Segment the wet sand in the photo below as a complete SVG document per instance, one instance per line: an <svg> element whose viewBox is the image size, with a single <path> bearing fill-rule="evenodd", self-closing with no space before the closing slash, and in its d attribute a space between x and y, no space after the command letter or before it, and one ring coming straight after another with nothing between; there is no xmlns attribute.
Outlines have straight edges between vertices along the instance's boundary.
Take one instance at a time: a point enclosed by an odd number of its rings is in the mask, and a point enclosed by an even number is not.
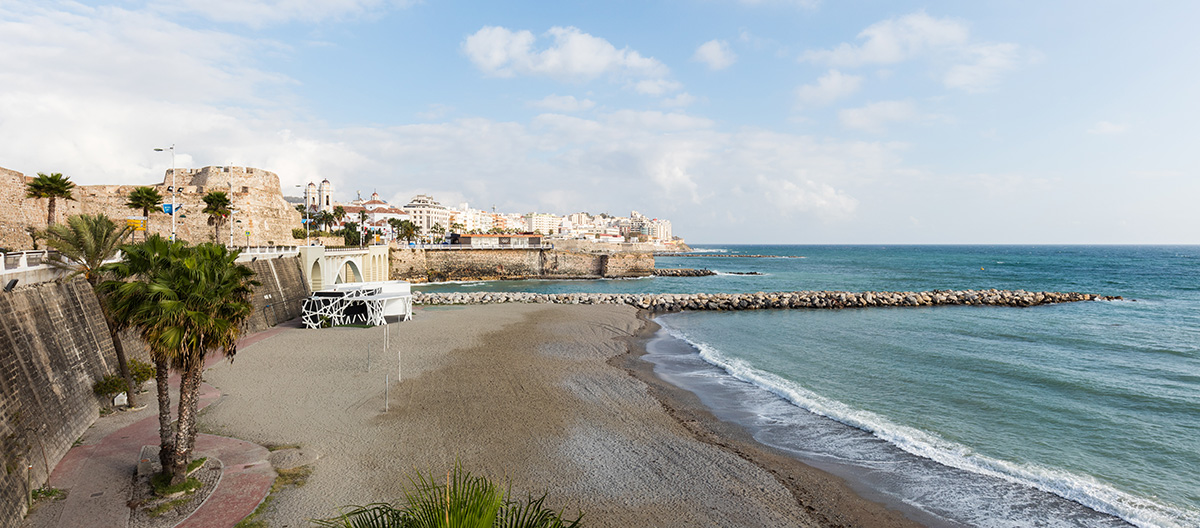
<svg viewBox="0 0 1200 528"><path fill-rule="evenodd" d="M200 416L202 429L266 444L297 445L320 454L307 485L278 493L266 517L271 527L307 527L307 518L335 516L339 506L398 500L415 470L442 475L458 460L468 471L510 482L515 495L548 493L548 506L583 512L587 526L910 526L900 514L858 497L839 479L755 443L739 427L714 420L693 395L657 380L649 364L638 359L656 326L628 306L509 305L421 308L413 321L390 325L390 349L384 350L384 328L292 329L241 350L233 364L223 363L206 372L205 378L225 395ZM385 375L390 379L385 413Z"/></svg>

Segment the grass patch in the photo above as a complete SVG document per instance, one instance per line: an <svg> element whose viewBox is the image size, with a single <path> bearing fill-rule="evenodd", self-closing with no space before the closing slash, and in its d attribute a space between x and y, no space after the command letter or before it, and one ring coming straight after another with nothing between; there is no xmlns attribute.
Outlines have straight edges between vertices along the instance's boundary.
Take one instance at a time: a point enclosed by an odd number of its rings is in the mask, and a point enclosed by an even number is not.
<svg viewBox="0 0 1200 528"><path fill-rule="evenodd" d="M289 487L294 488L301 487L306 484L308 477L311 476L313 470L311 466L305 466L288 469L280 469L276 470L278 475L273 484L271 489L272 493Z"/></svg>
<svg viewBox="0 0 1200 528"><path fill-rule="evenodd" d="M51 498L56 500L65 497L65 491L60 489L51 487L41 487L43 488L34 489L31 494L34 501Z"/></svg>
<svg viewBox="0 0 1200 528"><path fill-rule="evenodd" d="M181 498L165 502L147 510L147 514L152 518L160 516L186 503L192 499L190 498Z"/></svg>
<svg viewBox="0 0 1200 528"><path fill-rule="evenodd" d="M167 496L182 492L193 492L202 487L202 483L197 479L193 477L187 478L184 482L174 486L169 485L171 478L170 472L164 472L153 476L151 479L152 488L156 496Z"/></svg>
<svg viewBox="0 0 1200 528"><path fill-rule="evenodd" d="M277 477L271 487L270 492L260 505L248 516L237 524L233 528L269 528L265 520L261 517L270 506L277 492L289 488L297 488L305 485L312 472L312 466L302 466L297 468L287 469L277 469ZM278 449L290 448L299 446L285 446Z"/></svg>
<svg viewBox="0 0 1200 528"><path fill-rule="evenodd" d="M198 468L204 465L208 457L203 457L198 459L194 460L188 464L187 468L187 472L189 474Z"/></svg>

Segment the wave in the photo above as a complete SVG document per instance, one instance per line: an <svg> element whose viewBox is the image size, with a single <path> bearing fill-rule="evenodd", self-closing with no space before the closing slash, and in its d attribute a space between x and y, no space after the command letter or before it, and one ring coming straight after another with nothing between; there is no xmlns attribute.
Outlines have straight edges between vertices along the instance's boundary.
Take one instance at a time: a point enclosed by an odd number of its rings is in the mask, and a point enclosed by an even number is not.
<svg viewBox="0 0 1200 528"><path fill-rule="evenodd" d="M935 434L895 423L873 412L854 408L842 402L821 396L794 382L753 367L745 361L727 356L708 344L691 340L687 335L659 320L659 324L672 336L693 346L704 361L719 368L731 376L768 391L805 410L867 432L913 455L929 459L949 467L997 478L1038 489L1078 503L1096 511L1118 517L1136 526L1162 528L1200 526L1200 511L1187 509L1121 491L1088 475L1081 475L1058 469L997 459L976 453L969 447L946 440Z"/></svg>
<svg viewBox="0 0 1200 528"><path fill-rule="evenodd" d="M747 273L735 273L716 271L714 269L714 274L717 276L723 276L746 277L757 277L770 276L770 273L761 272L757 272L753 274Z"/></svg>

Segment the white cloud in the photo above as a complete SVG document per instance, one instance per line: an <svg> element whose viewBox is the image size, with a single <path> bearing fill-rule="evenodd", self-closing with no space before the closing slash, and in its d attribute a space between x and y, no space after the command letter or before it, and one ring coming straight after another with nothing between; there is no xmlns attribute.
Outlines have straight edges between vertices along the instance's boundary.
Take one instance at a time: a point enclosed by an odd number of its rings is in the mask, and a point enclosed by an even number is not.
<svg viewBox="0 0 1200 528"><path fill-rule="evenodd" d="M1114 123L1107 121L1100 121L1087 130L1087 133L1101 135L1110 135L1123 133L1126 129L1126 125Z"/></svg>
<svg viewBox="0 0 1200 528"><path fill-rule="evenodd" d="M831 70L819 78L816 84L802 85L796 91L797 100L802 105L826 105L836 100L855 93L861 85L862 76L846 75L837 70Z"/></svg>
<svg viewBox="0 0 1200 528"><path fill-rule="evenodd" d="M537 39L529 30L513 31L503 27L488 26L465 38L461 48L475 66L489 76L510 77L517 75L540 75L567 81L585 81L608 75L620 77L658 79L664 78L669 72L665 65L653 58L645 57L630 48L618 49L606 40L583 32L574 27L553 27L545 34L553 38L553 43L541 51L534 49Z"/></svg>
<svg viewBox="0 0 1200 528"><path fill-rule="evenodd" d="M595 102L588 99L581 100L569 95L567 96L550 95L538 101L531 102L530 106L558 112L577 112L590 109L595 106Z"/></svg>
<svg viewBox="0 0 1200 528"><path fill-rule="evenodd" d="M720 70L730 66L736 61L737 56L731 49L726 41L718 40L714 39L703 44L698 47L691 60L704 63L712 70Z"/></svg>
<svg viewBox="0 0 1200 528"><path fill-rule="evenodd" d="M984 91L996 84L1002 74L1036 59L1036 54L1013 43L992 43L972 41L969 28L964 22L950 18L934 18L923 12L919 12L873 24L858 34L859 44L843 43L829 49L809 50L800 55L800 61L822 63L849 68L867 65L889 65L924 57L936 57L940 63L951 64L940 77L945 87L974 92Z"/></svg>
<svg viewBox="0 0 1200 528"><path fill-rule="evenodd" d="M839 120L844 127L851 129L861 130L874 133L882 133L889 124L897 122L903 122L915 120L921 117L914 104L910 101L882 101L871 103L861 108L844 109L839 112Z"/></svg>
<svg viewBox="0 0 1200 528"><path fill-rule="evenodd" d="M1010 43L984 44L971 46L962 51L966 62L958 64L950 68L943 77L944 86L974 92L983 91L997 83L1001 74L1016 68L1025 60L1019 46Z"/></svg>
<svg viewBox="0 0 1200 528"><path fill-rule="evenodd" d="M801 177L797 179L773 179L760 175L755 179L761 188L764 201L775 204L783 213L788 215L799 212L819 211L832 218L842 218L853 214L858 206L858 200L828 184L818 183Z"/></svg>
<svg viewBox="0 0 1200 528"><path fill-rule="evenodd" d="M150 7L164 13L196 13L215 21L236 23L254 27L258 27L294 21L315 22L331 19L336 20L377 15L389 9L408 7L417 1L413 0L178 0L166 2L151 2Z"/></svg>
<svg viewBox="0 0 1200 528"><path fill-rule="evenodd" d="M866 41L859 45L843 43L832 49L807 51L800 58L805 61L824 62L839 66L852 67L867 64L891 64L904 61L931 50L966 45L970 32L964 23L949 18L939 19L920 12L872 24L858 34L858 38Z"/></svg>
<svg viewBox="0 0 1200 528"><path fill-rule="evenodd" d="M675 96L663 99L661 103L664 107L680 108L689 106L700 100L698 98L686 92L683 92Z"/></svg>
<svg viewBox="0 0 1200 528"><path fill-rule="evenodd" d="M663 79L650 79L636 82L632 84L634 90L638 93L656 96L676 91L682 89L682 84L674 81Z"/></svg>

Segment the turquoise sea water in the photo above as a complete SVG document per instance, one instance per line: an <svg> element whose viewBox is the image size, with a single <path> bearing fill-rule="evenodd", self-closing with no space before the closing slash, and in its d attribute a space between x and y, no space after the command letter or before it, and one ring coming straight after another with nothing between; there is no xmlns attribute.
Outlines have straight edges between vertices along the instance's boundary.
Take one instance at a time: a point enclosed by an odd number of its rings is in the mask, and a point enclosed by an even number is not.
<svg viewBox="0 0 1200 528"><path fill-rule="evenodd" d="M761 272L765 275L596 281L526 281L425 286L423 290L503 291L724 292L816 290L915 290L983 288L1072 291L1124 296L1123 301L1077 303L1029 308L957 307L678 313L657 318L665 328L646 356L665 379L696 392L722 418L742 423L760 440L848 478L864 493L899 507L926 524L953 526L1200 526L1200 247L1029 246L708 246L714 254L764 254L806 257L801 259L658 258L658 267L705 267L721 272Z"/></svg>

